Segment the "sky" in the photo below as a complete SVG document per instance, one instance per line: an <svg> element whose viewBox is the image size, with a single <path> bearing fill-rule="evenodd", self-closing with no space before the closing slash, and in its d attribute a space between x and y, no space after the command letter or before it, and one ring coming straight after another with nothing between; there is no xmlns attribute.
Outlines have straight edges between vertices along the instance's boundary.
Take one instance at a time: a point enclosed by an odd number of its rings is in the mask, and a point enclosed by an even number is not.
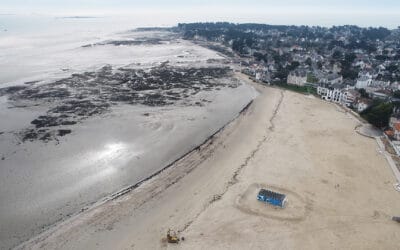
<svg viewBox="0 0 400 250"><path fill-rule="evenodd" d="M329 26L333 25L352 24L363 26L383 26L393 28L400 26L400 0L381 0L377 1L359 0L276 0L180 0L149 0L145 1L131 0L0 0L0 14L32 14L63 16L68 15L92 15L99 16L122 15L139 15L147 18L152 17L154 22L159 18L161 22L166 22L197 21L220 21L243 22L254 22L276 24L300 24Z"/></svg>

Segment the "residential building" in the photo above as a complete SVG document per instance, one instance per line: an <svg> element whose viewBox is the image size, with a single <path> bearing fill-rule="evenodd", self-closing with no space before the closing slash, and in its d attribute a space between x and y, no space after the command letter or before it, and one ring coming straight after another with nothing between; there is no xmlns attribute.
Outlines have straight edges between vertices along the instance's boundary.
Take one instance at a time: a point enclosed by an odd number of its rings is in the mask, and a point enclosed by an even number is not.
<svg viewBox="0 0 400 250"><path fill-rule="evenodd" d="M371 85L372 81L372 77L365 75L364 75L358 79L357 80L355 87L357 89L359 89L364 88L364 89Z"/></svg>
<svg viewBox="0 0 400 250"><path fill-rule="evenodd" d="M320 77L320 82L326 84L331 84L331 85L335 84L339 84L343 83L343 77L340 75L336 73L330 73L332 74L327 74Z"/></svg>
<svg viewBox="0 0 400 250"><path fill-rule="evenodd" d="M290 84L294 85L303 86L307 83L307 72L304 70L297 70L290 72L290 73L287 78L287 83Z"/></svg>
<svg viewBox="0 0 400 250"><path fill-rule="evenodd" d="M361 113L361 112L365 110L369 107L371 106L372 102L372 100L364 98L362 98L357 101L356 109L357 107L357 112Z"/></svg>
<svg viewBox="0 0 400 250"><path fill-rule="evenodd" d="M394 128L395 124L400 124L400 115L396 114L398 115L392 115L394 116L390 117L389 122L389 127Z"/></svg>
<svg viewBox="0 0 400 250"><path fill-rule="evenodd" d="M371 93L371 97L374 99L387 100L389 97L390 96L386 93L383 92L385 91L376 91Z"/></svg>
<svg viewBox="0 0 400 250"><path fill-rule="evenodd" d="M357 99L361 96L359 92L357 90L353 89L347 89L349 88L341 90L343 94L342 99L342 104L348 107L352 107L353 106L357 103Z"/></svg>
<svg viewBox="0 0 400 250"><path fill-rule="evenodd" d="M344 98L344 94L340 89L332 88L328 88L319 86L318 88L317 86L317 94L320 95L323 100L325 100L337 103L341 103L345 97Z"/></svg>
<svg viewBox="0 0 400 250"><path fill-rule="evenodd" d="M369 86L378 88L382 89L385 89L390 87L390 81L373 80L372 80L371 85Z"/></svg>
<svg viewBox="0 0 400 250"><path fill-rule="evenodd" d="M393 132L394 132L393 136L395 140L399 141L400 139L400 123L395 123L393 127Z"/></svg>

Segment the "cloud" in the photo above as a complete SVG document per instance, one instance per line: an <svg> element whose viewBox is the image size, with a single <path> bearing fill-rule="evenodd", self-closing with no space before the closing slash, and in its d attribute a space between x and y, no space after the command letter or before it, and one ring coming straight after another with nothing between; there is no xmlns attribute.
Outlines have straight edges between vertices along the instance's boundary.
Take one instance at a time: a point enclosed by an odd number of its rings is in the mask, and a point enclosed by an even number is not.
<svg viewBox="0 0 400 250"><path fill-rule="evenodd" d="M400 14L400 1L394 0L367 1L363 0L328 0L324 1L318 0L262 0L184 0L152 0L145 1L131 0L1 0L3 12L12 13L35 13L58 16L73 15L134 15L158 17L162 15L169 17L171 21L208 21L225 20L235 22L259 22L277 24L305 24L314 25L355 24L365 26L374 26L383 25L397 28Z"/></svg>

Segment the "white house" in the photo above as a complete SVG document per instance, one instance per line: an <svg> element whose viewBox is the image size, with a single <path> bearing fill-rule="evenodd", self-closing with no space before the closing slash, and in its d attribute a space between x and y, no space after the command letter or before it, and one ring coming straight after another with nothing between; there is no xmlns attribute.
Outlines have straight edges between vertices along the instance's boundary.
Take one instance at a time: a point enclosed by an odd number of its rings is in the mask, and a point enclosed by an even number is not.
<svg viewBox="0 0 400 250"><path fill-rule="evenodd" d="M373 80L372 80L371 84L370 86L379 88L383 89L381 88L389 88L390 86L390 81Z"/></svg>
<svg viewBox="0 0 400 250"><path fill-rule="evenodd" d="M365 75L363 76L359 78L358 77L355 87L357 89L365 88L364 89L372 84L372 77L370 76Z"/></svg>
<svg viewBox="0 0 400 250"><path fill-rule="evenodd" d="M356 101L359 96L359 93L353 89L349 89L347 88L345 89L333 88L319 87L321 86L317 87L317 94L320 95L323 100L325 100L333 102L338 103L345 106L350 107L355 104Z"/></svg>
<svg viewBox="0 0 400 250"><path fill-rule="evenodd" d="M332 71L337 74L340 72L341 72L342 69L340 65L336 63L333 65L333 67Z"/></svg>
<svg viewBox="0 0 400 250"><path fill-rule="evenodd" d="M343 94L341 104L346 106L349 107L353 106L356 102L359 97L360 97L360 93L356 90L352 89L343 89L342 92Z"/></svg>
<svg viewBox="0 0 400 250"><path fill-rule="evenodd" d="M317 87L317 94L320 95L323 100L339 103L344 99L344 95L340 89L331 89L323 87Z"/></svg>
<svg viewBox="0 0 400 250"><path fill-rule="evenodd" d="M394 129L394 138L397 140L395 141L399 141L400 139L400 123L396 123L398 124L395 124ZM400 145L399 146L397 142L396 145L397 143L396 148L398 149Z"/></svg>
<svg viewBox="0 0 400 250"><path fill-rule="evenodd" d="M392 116L389 121L389 125L392 129L394 133L393 135L396 140L399 141L400 139L400 120L398 115L394 115L396 116Z"/></svg>
<svg viewBox="0 0 400 250"><path fill-rule="evenodd" d="M357 67L361 67L359 68L364 69L366 65L364 61L360 60L358 61L357 61L353 64Z"/></svg>
<svg viewBox="0 0 400 250"><path fill-rule="evenodd" d="M343 83L343 77L340 75L336 73L331 73L333 74L328 74L321 77L320 78L320 82L326 84L331 84L331 85L335 84L339 84Z"/></svg>
<svg viewBox="0 0 400 250"><path fill-rule="evenodd" d="M393 116L391 116L389 120L389 127L394 128L395 124L399 123L400 125L400 117L395 115Z"/></svg>
<svg viewBox="0 0 400 250"><path fill-rule="evenodd" d="M307 84L307 72L303 70L297 70L290 72L290 73L287 78L287 83L293 85L304 86L306 82Z"/></svg>
<svg viewBox="0 0 400 250"><path fill-rule="evenodd" d="M256 81L261 81L261 80L263 77L263 73L259 71L257 73L256 71L255 77Z"/></svg>
<svg viewBox="0 0 400 250"><path fill-rule="evenodd" d="M400 90L400 83L398 82L394 82L392 83L391 83L390 87L393 91Z"/></svg>
<svg viewBox="0 0 400 250"><path fill-rule="evenodd" d="M388 94L377 91L371 93L372 98L377 99L385 100L389 98Z"/></svg>
<svg viewBox="0 0 400 250"><path fill-rule="evenodd" d="M357 110L359 113L363 111L368 108L371 104L372 101L368 99L362 98L357 101Z"/></svg>

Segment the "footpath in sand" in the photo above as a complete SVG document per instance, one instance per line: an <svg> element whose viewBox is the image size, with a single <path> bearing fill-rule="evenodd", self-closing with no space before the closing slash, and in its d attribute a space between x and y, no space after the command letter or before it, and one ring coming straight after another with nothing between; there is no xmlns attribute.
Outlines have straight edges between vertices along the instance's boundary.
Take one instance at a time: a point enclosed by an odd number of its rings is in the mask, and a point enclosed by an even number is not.
<svg viewBox="0 0 400 250"><path fill-rule="evenodd" d="M400 215L400 193L393 188L395 179L385 159L380 153L375 140L361 136L354 131L358 121L332 105L315 98L277 89L255 85L261 94L237 119L203 145L149 181L132 191L67 221L21 246L28 249L179 249L398 249L400 238L400 225L390 220L392 215ZM277 209L256 201L256 193L262 186L287 194L289 201L285 209ZM186 240L177 245L169 245L163 238L169 228L179 231Z"/></svg>

